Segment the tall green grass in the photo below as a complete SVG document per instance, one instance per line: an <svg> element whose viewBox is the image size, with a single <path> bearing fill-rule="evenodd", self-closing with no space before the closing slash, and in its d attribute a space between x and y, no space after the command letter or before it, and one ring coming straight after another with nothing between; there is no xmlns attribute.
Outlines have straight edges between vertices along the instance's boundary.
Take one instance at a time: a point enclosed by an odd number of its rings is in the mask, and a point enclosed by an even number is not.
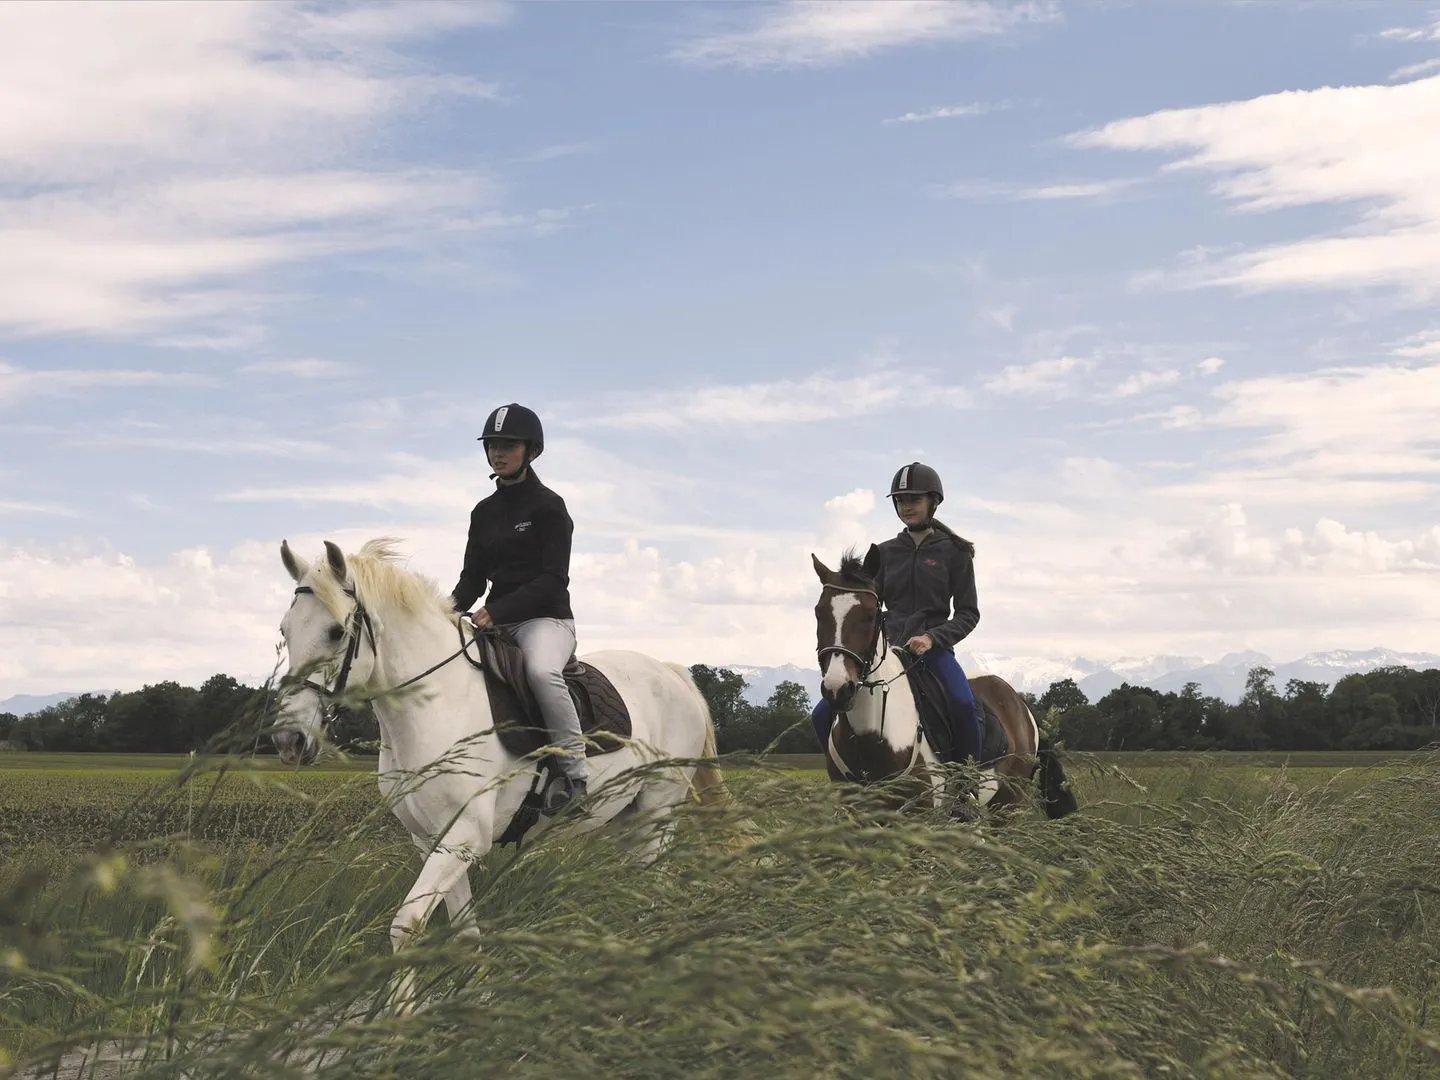
<svg viewBox="0 0 1440 1080"><path fill-rule="evenodd" d="M803 774L757 767L730 771L728 806L687 809L674 849L653 868L639 865L625 829L578 841L548 834L521 854L495 852L474 875L481 949L450 934L443 912L411 951L391 956L387 928L420 858L378 799L372 777L332 774L323 785L269 775L177 817L188 790L151 786L131 814L168 830L148 837L120 829L104 851L46 843L43 812L6 844L0 876L0 1041L12 1060L10 1075L147 1077L750 1077L1423 1077L1440 1071L1440 1034L1429 1018L1440 879L1432 848L1440 818L1440 761L1379 769L1313 772L1178 766L1126 772L1104 762L1074 763L1082 813L1055 823L1029 809L1008 822L967 826L882 810L874 799ZM408 1016L383 1007L384 988L405 967L417 972L425 1006ZM203 766L190 781L207 793L218 788ZM283 830L263 826L267 812L283 817Z"/></svg>

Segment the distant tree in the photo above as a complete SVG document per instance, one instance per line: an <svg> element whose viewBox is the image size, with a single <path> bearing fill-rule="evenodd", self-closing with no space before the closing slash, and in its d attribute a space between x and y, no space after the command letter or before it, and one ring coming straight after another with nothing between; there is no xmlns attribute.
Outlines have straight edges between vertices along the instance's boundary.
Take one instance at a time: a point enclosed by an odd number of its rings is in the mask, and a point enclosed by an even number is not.
<svg viewBox="0 0 1440 1080"><path fill-rule="evenodd" d="M210 745L223 734L227 736L216 749L241 750L254 745L253 733L259 725L263 691L243 685L230 675L217 673L206 680L199 689L186 719L185 748L198 750Z"/></svg>
<svg viewBox="0 0 1440 1080"><path fill-rule="evenodd" d="M145 686L137 692L116 694L107 704L105 721L101 733L104 749L118 752L163 753L185 752L191 749L191 723L199 693L194 688L183 686L172 680Z"/></svg>
<svg viewBox="0 0 1440 1080"><path fill-rule="evenodd" d="M818 751L810 722L811 704L808 693L800 684L790 681L780 683L764 705L747 708L744 717L732 726L722 750L762 750L773 746L776 753L813 753Z"/></svg>
<svg viewBox="0 0 1440 1080"><path fill-rule="evenodd" d="M1064 748L1074 751L1093 751L1107 749L1110 727L1108 719L1096 705L1085 704L1068 709L1059 715L1058 725L1059 739Z"/></svg>
<svg viewBox="0 0 1440 1080"><path fill-rule="evenodd" d="M1053 682L1040 697L1037 702L1039 710L1046 712L1052 709L1059 709L1062 713L1068 710L1089 704L1088 698L1073 679L1067 678Z"/></svg>
<svg viewBox="0 0 1440 1080"><path fill-rule="evenodd" d="M742 675L725 668L715 668L702 664L696 664L689 668L697 686L707 702L716 731L717 743L721 752L727 752L726 744L732 741L732 731L745 720L751 707L742 695L747 685Z"/></svg>
<svg viewBox="0 0 1440 1080"><path fill-rule="evenodd" d="M1159 693L1149 688L1125 683L1100 699L1095 705L1105 718L1108 728L1105 749L1116 750L1132 750L1154 748L1160 729Z"/></svg>
<svg viewBox="0 0 1440 1080"><path fill-rule="evenodd" d="M10 713L0 713L0 741L7 741L14 726L19 723L20 719L18 715Z"/></svg>
<svg viewBox="0 0 1440 1080"><path fill-rule="evenodd" d="M1161 712L1159 723L1162 733L1158 742L1168 748L1182 749L1195 748L1200 744L1207 713L1207 702L1200 692L1200 686L1196 681L1186 682L1180 693L1165 695L1161 702Z"/></svg>
<svg viewBox="0 0 1440 1080"><path fill-rule="evenodd" d="M1329 727L1326 711L1327 685L1322 683L1308 680L1291 679L1287 682L1284 697L1287 724L1284 736L1274 744L1277 748L1302 750L1329 749L1337 741Z"/></svg>

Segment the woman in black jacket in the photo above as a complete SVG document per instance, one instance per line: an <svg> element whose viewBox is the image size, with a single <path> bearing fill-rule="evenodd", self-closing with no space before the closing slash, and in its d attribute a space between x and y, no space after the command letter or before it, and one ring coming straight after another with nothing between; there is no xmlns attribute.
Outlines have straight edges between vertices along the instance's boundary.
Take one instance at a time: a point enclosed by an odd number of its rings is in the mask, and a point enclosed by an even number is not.
<svg viewBox="0 0 1440 1080"><path fill-rule="evenodd" d="M573 524L562 497L541 483L530 464L544 451L543 427L536 413L513 402L491 412L481 436L497 489L472 510L462 572L451 596L455 611L466 611L490 586L485 605L469 616L476 627L504 626L514 637L525 654L527 678L555 744L565 752L556 756L562 780L546 792L545 812L553 813L586 794L588 771L580 721L562 671L575 650L576 637L568 587Z"/></svg>

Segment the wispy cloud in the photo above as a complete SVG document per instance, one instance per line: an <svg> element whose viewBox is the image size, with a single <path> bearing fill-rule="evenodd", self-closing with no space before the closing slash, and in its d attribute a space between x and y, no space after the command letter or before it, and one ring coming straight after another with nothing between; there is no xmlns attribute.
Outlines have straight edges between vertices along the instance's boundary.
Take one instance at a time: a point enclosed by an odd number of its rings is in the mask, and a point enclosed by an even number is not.
<svg viewBox="0 0 1440 1080"><path fill-rule="evenodd" d="M1076 376L1092 371L1095 365L1093 360L1069 356L1054 359L1007 366L983 380L983 389L1000 394L1064 396L1071 392Z"/></svg>
<svg viewBox="0 0 1440 1080"><path fill-rule="evenodd" d="M1268 289L1290 287L1326 288L1390 284L1424 297L1440 289L1440 156L1430 150L1440 123L1440 76L1395 85L1336 87L1272 94L1250 100L1158 112L1118 121L1068 137L1073 146L1129 151L1168 151L1185 154L1165 167L1167 171L1186 170L1218 174L1213 190L1245 212L1260 212L1317 204L1346 204L1357 208L1359 227L1349 224L1329 233L1204 261L1190 268L1177 281Z"/></svg>
<svg viewBox="0 0 1440 1080"><path fill-rule="evenodd" d="M241 366L238 370L241 374L285 376L309 380L337 378L352 374L357 370L353 365L339 361L314 358L296 358L259 361Z"/></svg>
<svg viewBox="0 0 1440 1080"><path fill-rule="evenodd" d="M70 440L70 445L119 449L144 449L186 454L201 454L214 456L311 457L334 452L333 448L324 443L263 435L247 437L196 437L126 434L103 434Z"/></svg>
<svg viewBox="0 0 1440 1080"><path fill-rule="evenodd" d="M40 515L70 517L80 517L79 513L71 508L51 503L39 503L13 500L0 498L0 514L13 515Z"/></svg>
<svg viewBox="0 0 1440 1080"><path fill-rule="evenodd" d="M1115 387L1112 393L1114 397L1122 398L1134 396L1156 388L1176 384L1182 376L1178 370L1171 369L1159 371L1143 371L1132 374Z"/></svg>
<svg viewBox="0 0 1440 1080"><path fill-rule="evenodd" d="M880 50L924 42L968 40L998 35L1025 24L1058 18L1057 6L1047 2L1004 2L1000 0L789 0L761 8L759 14L738 27L699 36L678 46L672 54L679 60L700 65L733 65L751 67L824 66L868 56Z"/></svg>
<svg viewBox="0 0 1440 1080"><path fill-rule="evenodd" d="M69 6L58 4L0 5L0 179L11 193L0 199L0 323L21 334L137 334L252 307L269 287L254 275L279 266L384 245L440 227L455 210L489 199L490 189L474 177L436 170L382 170L354 165L358 135L373 134L410 109L436 97L494 99L499 88L476 80L426 72L396 50L399 44L445 31L502 21L508 10L503 4L426 2L396 7L362 5L331 11L286 4Z"/></svg>
<svg viewBox="0 0 1440 1080"><path fill-rule="evenodd" d="M707 386L613 399L603 411L587 410L591 416L568 421L574 427L637 428L674 432L698 426L731 426L739 434L763 425L809 423L886 411L905 405L968 408L973 398L965 387L950 385L916 386L887 372L845 378L820 374L801 379L739 385Z"/></svg>
<svg viewBox="0 0 1440 1080"><path fill-rule="evenodd" d="M982 115L994 111L1001 106L980 102L973 103L932 107L923 110L907 112L898 116L883 119L882 123L888 125L917 123L938 120Z"/></svg>
<svg viewBox="0 0 1440 1080"><path fill-rule="evenodd" d="M1212 356L1204 359L1196 365L1197 372L1203 376L1212 376L1217 373L1224 367L1225 363L1223 358Z"/></svg>
<svg viewBox="0 0 1440 1080"><path fill-rule="evenodd" d="M1392 81L1406 80L1425 75L1440 69L1440 57L1438 57L1400 67L1391 73L1390 77Z"/></svg>
<svg viewBox="0 0 1440 1080"><path fill-rule="evenodd" d="M939 188L939 195L953 199L1020 201L1046 201L1113 198L1142 182L1136 178L1115 178L1117 179L1058 182L1046 184L1025 184L991 181L964 181Z"/></svg>
<svg viewBox="0 0 1440 1080"><path fill-rule="evenodd" d="M551 144L533 152L510 159L512 164L535 164L575 156L599 153L602 148L599 143L588 141Z"/></svg>
<svg viewBox="0 0 1440 1080"><path fill-rule="evenodd" d="M1412 43L1430 41L1440 41L1440 21L1426 27L1400 27L1390 28L1381 32L1381 37L1388 40Z"/></svg>
<svg viewBox="0 0 1440 1080"><path fill-rule="evenodd" d="M95 388L115 387L197 386L214 384L214 378L193 373L140 370L101 370L65 369L41 371L24 369L0 361L0 407L11 405L31 396L61 396Z"/></svg>
<svg viewBox="0 0 1440 1080"><path fill-rule="evenodd" d="M1405 340L1392 351L1395 355L1412 358L1440 358L1440 330L1434 330L1412 335Z"/></svg>

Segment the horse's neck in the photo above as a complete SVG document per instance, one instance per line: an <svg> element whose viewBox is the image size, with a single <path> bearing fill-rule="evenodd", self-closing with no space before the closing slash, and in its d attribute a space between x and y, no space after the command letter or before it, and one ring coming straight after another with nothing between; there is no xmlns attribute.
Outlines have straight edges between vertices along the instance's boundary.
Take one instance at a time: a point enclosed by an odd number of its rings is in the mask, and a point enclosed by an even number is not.
<svg viewBox="0 0 1440 1080"><path fill-rule="evenodd" d="M914 743L918 729L918 716L904 671L904 665L882 636L879 645L885 658L867 678L867 682L878 684L872 688L859 690L847 715L850 728L858 734L874 734L882 736L895 751L908 751Z"/></svg>
<svg viewBox="0 0 1440 1080"><path fill-rule="evenodd" d="M473 748L475 735L493 726L483 675L463 657L452 657L460 647L460 638L454 624L442 617L423 616L393 617L384 621L376 642L377 663L365 689L375 696L374 706L382 741L396 765L408 769L422 768L449 751L458 742L469 737ZM409 686L400 685L438 664L443 665ZM478 646L472 646L470 654L478 656Z"/></svg>

